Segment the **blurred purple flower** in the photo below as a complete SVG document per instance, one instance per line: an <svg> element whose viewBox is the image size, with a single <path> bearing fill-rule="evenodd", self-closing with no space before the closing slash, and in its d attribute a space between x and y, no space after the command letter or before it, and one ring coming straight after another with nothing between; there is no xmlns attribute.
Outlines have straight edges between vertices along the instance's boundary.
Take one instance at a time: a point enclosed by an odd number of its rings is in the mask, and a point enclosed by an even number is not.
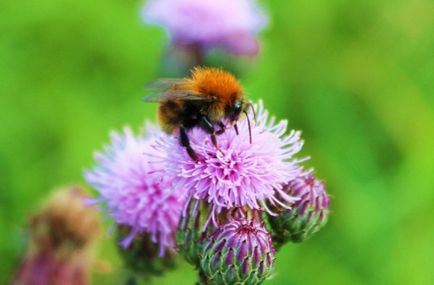
<svg viewBox="0 0 434 285"><path fill-rule="evenodd" d="M298 199L285 194L282 187L285 183L295 178L299 171L299 164L302 160L292 158L302 147L303 143L300 139L301 132L292 130L287 136L287 121L281 121L276 124L274 118L268 119L268 113L260 102L257 108L257 124L252 123L252 134L253 142L249 143L249 133L247 119L238 120L239 136L231 127L218 137L219 150L212 144L209 134L197 127L189 131L190 144L200 158L198 162L193 161L184 148L180 145L178 135L172 136L163 136L157 141L157 148L163 153L171 153L165 160L164 168L168 176L172 177L174 190L183 189L188 201L192 198L207 201L211 206L210 217L216 225L215 215L225 209L236 207L248 207L252 209L264 209L273 215L266 202L288 208Z"/></svg>
<svg viewBox="0 0 434 285"><path fill-rule="evenodd" d="M150 23L159 25L164 27L170 35L174 43L183 46L193 46L202 50L214 47L220 47L234 54L253 55L257 54L259 47L255 34L266 26L268 19L263 10L252 0L149 0L143 8L142 14L145 21Z"/></svg>
<svg viewBox="0 0 434 285"><path fill-rule="evenodd" d="M89 285L89 276L91 272L92 257L91 252L93 243L100 233L100 221L97 212L94 207L89 207L83 202L87 192L80 186L71 186L56 190L46 202L42 208L30 216L28 228L29 238L26 252L14 278L12 282L6 284L23 285L38 285L47 284L70 285Z"/></svg>
<svg viewBox="0 0 434 285"><path fill-rule="evenodd" d="M160 170L154 162L156 158L149 154L153 152L152 145L155 137L164 135L158 130L148 126L146 131L152 134L148 137L134 135L129 127L122 133L111 132L112 143L102 151L95 154L97 165L92 170L84 172L86 180L100 193L101 197L93 202L105 202L106 204L104 208L118 225L125 225L131 228L129 235L120 243L125 248L130 245L136 234L148 233L154 243L158 243L161 256L167 247L173 248L175 243L174 236L180 216L183 204L179 199L179 193L169 191L171 181L167 176L163 176Z"/></svg>

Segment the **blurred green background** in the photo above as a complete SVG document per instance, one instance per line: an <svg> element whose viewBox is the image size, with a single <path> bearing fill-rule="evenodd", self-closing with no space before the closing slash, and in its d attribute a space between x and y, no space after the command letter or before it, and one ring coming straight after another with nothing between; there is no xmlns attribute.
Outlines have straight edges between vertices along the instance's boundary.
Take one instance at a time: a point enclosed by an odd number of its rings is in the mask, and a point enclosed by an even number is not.
<svg viewBox="0 0 434 285"><path fill-rule="evenodd" d="M291 128L304 130L305 153L313 156L308 166L314 166L318 175L326 181L329 192L333 196L331 217L328 225L312 239L302 244L285 246L277 257L277 276L265 284L434 284L434 59L433 2L428 0L386 1L361 0L349 1L340 0L316 1L291 0L265 3L273 23L261 35L263 50L260 58L250 65L242 80L252 99L264 99L267 107L279 118L289 118ZM140 1L124 0L97 0L91 1L47 0L9 1L0 1L0 284L5 282L20 258L24 243L23 227L27 217L55 186L83 181L82 170L93 165L92 152L108 142L108 131L130 124L138 129L145 119L155 119L155 105L140 102L144 83L159 77L167 38L161 29L144 25L139 16ZM196 276L193 269L184 263L179 270L155 280L155 284L193 285ZM112 263L112 273L117 275L120 262L110 236L105 235L98 246L97 258ZM93 270L94 284L116 284L112 275Z"/></svg>

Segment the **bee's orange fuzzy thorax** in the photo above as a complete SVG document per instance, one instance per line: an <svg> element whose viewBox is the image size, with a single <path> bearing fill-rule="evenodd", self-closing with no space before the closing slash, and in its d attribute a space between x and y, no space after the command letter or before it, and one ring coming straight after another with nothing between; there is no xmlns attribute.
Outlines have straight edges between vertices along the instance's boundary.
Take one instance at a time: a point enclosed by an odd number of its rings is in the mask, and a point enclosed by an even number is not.
<svg viewBox="0 0 434 285"><path fill-rule="evenodd" d="M231 74L227 72L220 69L214 68L204 68L198 67L193 69L191 79L192 89L199 93L204 94L215 96L219 98L222 103L228 103L232 101L241 97L243 93L242 88L239 83L237 79Z"/></svg>

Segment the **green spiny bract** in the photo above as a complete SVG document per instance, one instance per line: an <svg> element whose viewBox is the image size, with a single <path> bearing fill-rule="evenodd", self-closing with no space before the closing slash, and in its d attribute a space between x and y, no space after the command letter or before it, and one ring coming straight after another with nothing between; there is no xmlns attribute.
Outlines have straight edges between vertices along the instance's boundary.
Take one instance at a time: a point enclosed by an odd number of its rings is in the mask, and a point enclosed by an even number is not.
<svg viewBox="0 0 434 285"><path fill-rule="evenodd" d="M213 229L213 225L210 225L205 228L204 224L209 212L206 204L196 199L191 199L188 203L185 213L182 215L176 237L176 241L178 252L191 264L199 268L200 263L199 256L202 251L206 237Z"/></svg>
<svg viewBox="0 0 434 285"><path fill-rule="evenodd" d="M203 248L200 261L201 279L201 284L260 284L271 274L274 264L274 257L275 251L271 240L271 236L264 227L263 222L259 222L254 219L241 218L230 218L226 223L219 226L210 236L207 242Z"/></svg>
<svg viewBox="0 0 434 285"><path fill-rule="evenodd" d="M329 198L325 190L323 183L315 178L311 173L305 173L288 183L284 188L285 193L292 196L300 199L292 205L291 209L282 210L277 216L268 215L269 223L273 231L273 240L276 246L280 246L287 241L296 242L301 242L311 237L326 224L329 211Z"/></svg>

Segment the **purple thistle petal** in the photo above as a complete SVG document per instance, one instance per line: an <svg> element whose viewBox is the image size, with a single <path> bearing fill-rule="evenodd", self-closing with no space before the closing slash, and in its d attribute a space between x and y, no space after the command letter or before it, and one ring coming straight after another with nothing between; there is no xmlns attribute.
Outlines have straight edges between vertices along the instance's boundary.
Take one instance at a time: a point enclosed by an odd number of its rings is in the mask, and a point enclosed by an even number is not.
<svg viewBox="0 0 434 285"><path fill-rule="evenodd" d="M285 135L287 125L286 122L273 123L274 119L270 119L261 102L257 106L257 124L252 124L253 143L250 145L248 127L246 119L240 119L238 123L239 135L231 128L218 136L219 151L212 143L208 134L198 127L193 129L188 133L192 147L198 155L199 162L192 161L184 147L180 145L178 136L166 136L156 140L157 147L170 154L163 167L166 171L166 175L172 177L175 184L174 189L185 189L188 197L206 201L212 205L211 220L216 224L215 215L226 209L237 207L247 207L251 209L265 210L271 214L275 213L266 205L268 201L289 207L298 199L282 191L282 185L296 178L300 171L299 160L292 157L302 149L303 142L300 138L301 132L291 131L289 135Z"/></svg>
<svg viewBox="0 0 434 285"><path fill-rule="evenodd" d="M157 155L148 155L156 153L154 147L156 138L161 138L164 134L148 124L147 130L151 137L136 136L130 128L125 128L123 133L111 132L112 143L105 147L103 152L97 152L94 157L98 164L91 170L85 171L85 179L99 192L100 197L95 199L95 202L106 202L105 207L108 212L108 216L112 218L116 224L130 226L131 233L119 243L126 249L134 239L135 235L143 233L148 233L152 241L159 244L159 254L163 255L166 248L174 248L174 234L177 227L183 205L185 199L180 199L184 194L175 191L169 191L172 181L165 174L164 170L158 167L165 154L160 151Z"/></svg>
<svg viewBox="0 0 434 285"><path fill-rule="evenodd" d="M128 248L134 239L137 232L136 230L131 230L129 234L122 240L121 240L119 244L125 249Z"/></svg>

